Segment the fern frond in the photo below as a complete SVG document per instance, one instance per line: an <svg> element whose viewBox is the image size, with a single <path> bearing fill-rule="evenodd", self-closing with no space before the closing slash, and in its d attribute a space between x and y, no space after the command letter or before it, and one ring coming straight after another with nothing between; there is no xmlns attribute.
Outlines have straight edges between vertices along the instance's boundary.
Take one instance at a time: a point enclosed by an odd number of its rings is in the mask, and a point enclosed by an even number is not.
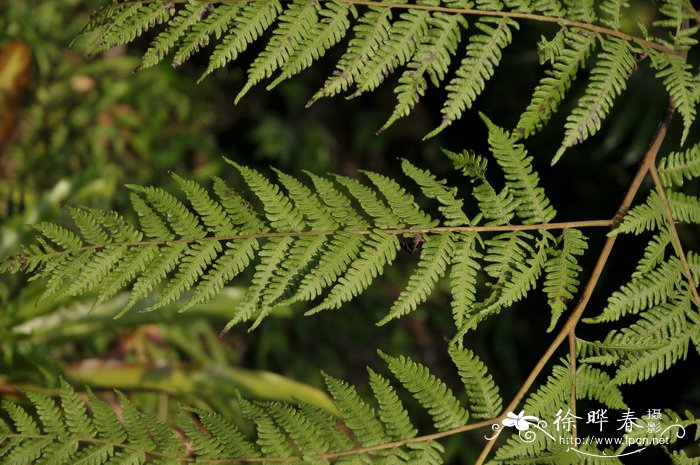
<svg viewBox="0 0 700 465"><path fill-rule="evenodd" d="M357 16L353 6L344 2L335 0L335 1L324 2L324 8L319 11L320 19L306 35L305 39L284 64L279 75L267 88L269 90L285 80L297 74L310 66L316 60L323 56L326 52L330 48L342 39L350 25L349 15Z"/></svg>
<svg viewBox="0 0 700 465"><path fill-rule="evenodd" d="M240 54L247 49L248 45L258 39L273 23L283 8L278 0L257 0L253 2L234 4L225 4L218 7L209 17L207 24L214 32L221 34L228 29L228 24L233 22L233 28L223 36L221 43L217 45L212 54L207 68L199 80L200 81L214 71L237 59ZM176 63L180 63L178 55L176 55ZM207 38L211 33L206 31Z"/></svg>
<svg viewBox="0 0 700 465"><path fill-rule="evenodd" d="M561 49L551 59L551 67L535 89L531 101L519 119L515 132L526 138L540 130L557 110L566 93L577 76L580 68L584 66L586 60L595 48L596 42L596 37L588 32L574 29L566 29L561 36Z"/></svg>
<svg viewBox="0 0 700 465"><path fill-rule="evenodd" d="M445 219L444 224L447 226L461 226L471 224L463 210L463 201L457 198L457 189L446 187L445 181L437 180L435 176L427 170L423 170L410 163L407 159L402 159L402 168L404 173L416 182L425 196L437 200L440 204L439 210L443 215Z"/></svg>
<svg viewBox="0 0 700 465"><path fill-rule="evenodd" d="M676 186L680 187L684 184L686 180L691 180L700 177L700 144L697 144L682 152L673 152L659 161L658 166L659 176L664 186L669 187Z"/></svg>
<svg viewBox="0 0 700 465"><path fill-rule="evenodd" d="M577 399L586 399L595 401L612 409L626 409L627 405L624 401L622 393L616 385L612 383L610 376L600 369L584 363L577 366L576 371L576 395Z"/></svg>
<svg viewBox="0 0 700 465"><path fill-rule="evenodd" d="M477 275L480 269L480 265L477 260L483 256L477 250L477 236L472 234L461 233L456 235L456 239L453 248L453 255L451 259L452 265L449 278L452 297L451 307L454 321L457 326L461 327L467 314L476 301L476 295Z"/></svg>
<svg viewBox="0 0 700 465"><path fill-rule="evenodd" d="M594 318L583 319L585 322L592 323L615 321L630 313L638 313L642 310L653 305L658 305L666 301L679 284L683 274L679 260L675 257L671 257L653 270L641 276L634 278L628 283L613 293L608 300L608 304L600 315Z"/></svg>
<svg viewBox="0 0 700 465"><path fill-rule="evenodd" d="M377 53L366 62L361 63L355 74L354 78L356 89L352 96L354 97L377 88L392 71L410 60L414 55L419 45L428 33L429 21L431 17L430 12L423 10L408 10L401 13L398 20L394 21L387 32L388 36L386 42L377 49Z"/></svg>
<svg viewBox="0 0 700 465"><path fill-rule="evenodd" d="M614 38L602 40L602 50L599 54L596 64L592 70L588 85L577 106L567 118L565 126L565 134L561 146L553 158L552 163L556 163L568 148L581 143L599 131L603 121L612 107L615 99L626 87L628 79L634 70L636 65L632 47L628 42Z"/></svg>
<svg viewBox="0 0 700 465"><path fill-rule="evenodd" d="M424 94L427 88L427 80L425 76L427 74L434 86L438 87L444 78L461 39L461 29L466 29L468 21L461 15L438 13L432 15L429 21L429 30L417 48L413 59L399 79L399 84L394 91L397 95L397 105L389 119L379 131L385 130L397 120L408 115ZM449 3L450 7L456 8L464 7L467 2L459 0Z"/></svg>
<svg viewBox="0 0 700 465"><path fill-rule="evenodd" d="M691 126L695 120L697 113L697 108L696 84L692 66L688 64L685 58L677 55L667 55L651 51L652 64L657 71L656 76L661 79L668 92L671 97L678 112L682 116L684 129L681 138L681 145L683 145L689 133Z"/></svg>
<svg viewBox="0 0 700 465"><path fill-rule="evenodd" d="M312 104L321 97L330 97L347 90L355 82L360 70L378 51L388 40L391 23L392 10L388 8L378 8L374 7L369 9L359 20L352 32L352 37L345 52L339 61L334 72L325 82L322 88L312 97L307 106Z"/></svg>
<svg viewBox="0 0 700 465"><path fill-rule="evenodd" d="M448 233L430 236L422 246L421 256L416 271L412 274L405 290L401 292L400 296L390 309L388 314L377 324L382 325L394 319L407 314L415 310L417 306L424 302L432 291L438 280L443 277L449 266L453 252L454 240L452 235Z"/></svg>
<svg viewBox="0 0 700 465"><path fill-rule="evenodd" d="M370 386L373 392L379 406L378 415L386 430L386 432L391 440L404 440L415 436L417 432L413 425L409 416L396 392L388 380L379 374L368 368Z"/></svg>
<svg viewBox="0 0 700 465"><path fill-rule="evenodd" d="M248 70L248 80L243 88L236 97L235 102L239 101L251 88L265 78L269 77L285 63L301 46L308 31L312 30L319 21L318 12L320 5L316 2L304 0L294 0L279 16L279 24L273 31L273 35L264 49L252 63Z"/></svg>
<svg viewBox="0 0 700 465"><path fill-rule="evenodd" d="M545 279L543 289L547 296L552 315L547 332L552 331L562 313L566 310L567 302L574 298L575 293L580 282L578 276L582 269L578 264L576 257L582 255L587 248L586 237L578 229L565 229L560 238L561 248L552 251L545 265Z"/></svg>
<svg viewBox="0 0 700 465"><path fill-rule="evenodd" d="M461 379L465 387L466 393L469 400L469 408L472 418L479 418L484 419L495 418L501 413L502 407L502 400L497 387L483 362L471 351L465 348L461 349L455 346L451 346L448 351L451 358L457 368Z"/></svg>
<svg viewBox="0 0 700 465"><path fill-rule="evenodd" d="M380 356L385 360L390 370L402 384L428 412L432 416L435 427L440 431L464 425L469 419L468 411L463 408L455 396L443 382L429 372L428 368L404 356L392 357L380 351Z"/></svg>
<svg viewBox="0 0 700 465"><path fill-rule="evenodd" d="M170 3L157 1L149 4L141 4L127 5L116 14L110 17L106 23L100 27L100 33L95 45L91 49L91 54L95 54L116 46L125 44L131 42L148 30L156 25L166 22L175 11L174 5Z"/></svg>
<svg viewBox="0 0 700 465"><path fill-rule="evenodd" d="M387 436L382 424L376 417L376 413L372 407L362 400L355 388L343 381L324 374L324 379L327 387L337 406L343 417L344 422L363 444L369 446L387 441Z"/></svg>
<svg viewBox="0 0 700 465"><path fill-rule="evenodd" d="M491 78L500 62L503 49L512 41L512 33L511 28L518 29L518 24L510 18L482 18L474 25L482 32L471 36L466 52L466 56L461 63L454 77L446 87L448 97L441 111L443 116L441 124L424 138L429 138L435 135L461 117L462 113L467 109L471 108L474 102L484 89L487 83Z"/></svg>
<svg viewBox="0 0 700 465"><path fill-rule="evenodd" d="M650 240L645 248L643 256L639 261L632 276L633 278L642 276L649 272L664 261L666 254L666 249L671 241L671 234L667 229L663 229Z"/></svg>
<svg viewBox="0 0 700 465"><path fill-rule="evenodd" d="M662 203L657 191L653 191L648 196L645 203L637 206L627 212L621 224L613 231L609 234L632 233L636 235L649 230L656 230L667 227L666 222L667 222ZM700 198L691 195L687 195L680 192L668 191L667 194L670 210L675 221L691 223L696 224L700 223Z"/></svg>
<svg viewBox="0 0 700 465"><path fill-rule="evenodd" d="M153 66L160 62L175 46L181 38L188 30L202 20L207 11L206 4L199 0L189 0L183 9L168 22L168 28L157 36L149 48L144 54L140 67L142 70Z"/></svg>
<svg viewBox="0 0 700 465"><path fill-rule="evenodd" d="M553 219L556 213L545 193L543 188L539 186L539 177L532 167L532 157L528 155L523 145L517 142L517 138L492 123L487 117L482 114L482 118L485 122L489 130L489 135L488 139L491 151L496 160L503 170L508 188L519 203L515 210L518 217L522 219L525 224L540 223L547 223Z"/></svg>

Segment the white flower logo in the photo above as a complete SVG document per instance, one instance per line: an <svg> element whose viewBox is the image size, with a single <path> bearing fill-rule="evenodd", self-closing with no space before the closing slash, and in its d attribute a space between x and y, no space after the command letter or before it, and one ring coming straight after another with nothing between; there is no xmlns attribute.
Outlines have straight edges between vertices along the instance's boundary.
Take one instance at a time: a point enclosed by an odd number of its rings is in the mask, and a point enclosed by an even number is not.
<svg viewBox="0 0 700 465"><path fill-rule="evenodd" d="M524 409L516 415L512 412L508 412L506 419L502 420L502 424L507 427L516 427L518 431L525 431L529 429L530 425L536 425L540 418L533 416L524 416Z"/></svg>

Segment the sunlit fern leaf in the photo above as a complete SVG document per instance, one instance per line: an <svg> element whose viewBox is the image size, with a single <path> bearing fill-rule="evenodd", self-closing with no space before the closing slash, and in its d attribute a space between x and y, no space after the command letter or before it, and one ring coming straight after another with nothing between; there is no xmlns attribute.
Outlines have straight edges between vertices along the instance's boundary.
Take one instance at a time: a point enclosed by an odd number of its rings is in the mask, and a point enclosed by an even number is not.
<svg viewBox="0 0 700 465"><path fill-rule="evenodd" d="M458 226L469 225L470 222L463 210L463 201L457 198L457 189L446 187L445 181L439 180L431 173L427 170L420 169L405 159L402 159L402 168L405 174L414 180L418 185L425 196L436 200L441 205L438 208L446 220L444 223L447 226Z"/></svg>
<svg viewBox="0 0 700 465"><path fill-rule="evenodd" d="M403 65L413 57L417 48L427 33L430 17L430 12L423 10L406 10L400 14L398 19L391 24L386 43L379 47L376 53L368 61L361 64L354 77L356 88L353 97L375 89L381 84L392 71ZM422 4L427 3L423 0Z"/></svg>
<svg viewBox="0 0 700 465"><path fill-rule="evenodd" d="M476 296L477 276L481 267L477 259L483 258L481 253L477 251L477 245L478 239L476 235L465 233L455 234L455 240L453 248L453 255L451 259L452 265L450 271L450 287L452 298L451 304L453 317L455 323L457 327L461 327L465 318L476 301Z"/></svg>
<svg viewBox="0 0 700 465"><path fill-rule="evenodd" d="M280 74L267 88L269 90L312 65L317 60L325 54L327 50L334 45L344 37L350 25L349 15L357 16L354 6L337 0L323 2L323 7L318 13L321 18L306 35L305 39L284 64L281 69Z"/></svg>
<svg viewBox="0 0 700 465"><path fill-rule="evenodd" d="M676 186L680 187L687 181L700 177L700 144L697 144L682 152L672 152L658 162L658 168L659 176L664 186L669 187Z"/></svg>
<svg viewBox="0 0 700 465"><path fill-rule="evenodd" d="M545 193L544 189L539 186L539 177L532 167L532 157L528 155L523 145L517 142L517 137L509 133L491 122L483 113L481 116L490 131L488 139L491 152L504 173L507 186L512 194L519 203L515 211L517 216L522 219L525 224L540 223L546 223L552 220L556 213Z"/></svg>
<svg viewBox="0 0 700 465"><path fill-rule="evenodd" d="M453 254L454 238L450 233L430 236L422 246L421 256L417 266L417 270L412 273L407 286L390 309L388 314L377 324L382 325L394 319L414 311L420 304L424 302L432 291L439 279L443 277L449 266Z"/></svg>
<svg viewBox="0 0 700 465"><path fill-rule="evenodd" d="M626 0L605 0L600 3L599 9L604 13L600 21L607 26L617 30L619 30L621 26L621 21L624 9L629 8L629 2Z"/></svg>
<svg viewBox="0 0 700 465"><path fill-rule="evenodd" d="M339 308L341 304L355 297L367 288L376 277L383 273L384 268L392 263L400 246L397 237L379 231L369 235L363 248L358 255L358 259L351 263L350 267L344 275L340 277L336 284L322 303L306 313L311 314L328 309Z"/></svg>
<svg viewBox="0 0 700 465"><path fill-rule="evenodd" d="M649 194L644 204L639 205L628 211L620 225L609 234L632 233L637 235L650 230L654 231L663 228L667 228L667 220L665 215L662 201L656 190ZM691 223L696 224L700 223L700 198L673 191L666 191L667 196L671 213L675 221Z"/></svg>
<svg viewBox="0 0 700 465"><path fill-rule="evenodd" d="M520 117L516 127L515 133L524 137L528 137L541 129L557 111L561 102L577 76L580 68L584 66L586 60L595 47L596 37L588 31L584 31L573 28L565 30L562 36L562 50L551 58L551 69L545 71L545 75L535 89L531 100L526 109Z"/></svg>
<svg viewBox="0 0 700 465"><path fill-rule="evenodd" d="M497 387L483 362L469 349L452 346L449 349L449 354L457 369L465 388L469 403L468 407L472 418L484 419L495 418L501 413L503 403Z"/></svg>
<svg viewBox="0 0 700 465"><path fill-rule="evenodd" d="M402 402L388 380L381 375L368 368L370 386L379 406L379 411L376 413L383 424L387 434L391 440L397 441L414 437L417 433L416 429L413 425L409 416Z"/></svg>
<svg viewBox="0 0 700 465"><path fill-rule="evenodd" d="M580 282L578 277L582 269L579 265L576 257L583 255L587 247L586 237L578 229L566 229L559 238L560 248L552 250L545 265L545 279L543 289L547 296L552 315L547 332L552 331L561 315L567 309L567 302L573 299Z"/></svg>
<svg viewBox="0 0 700 465"><path fill-rule="evenodd" d="M352 37L345 52L340 59L334 72L325 82L321 89L312 97L307 106L312 104L321 97L330 97L347 90L354 83L359 71L378 51L384 43L388 40L391 23L392 10L388 8L370 8L359 20L352 31Z"/></svg>
<svg viewBox="0 0 700 465"><path fill-rule="evenodd" d="M142 69L148 68L153 66L160 62L176 45L185 34L191 28L201 21L208 12L206 4L200 0L189 0L185 7L178 12L168 23L167 29L158 35L144 54L140 67Z"/></svg>
<svg viewBox="0 0 700 465"><path fill-rule="evenodd" d="M219 26L222 34L226 33L221 42L215 48L211 55L207 68L199 80L200 81L214 71L237 59L240 53L246 50L249 44L258 39L274 22L278 15L282 11L282 7L278 0L258 0L247 3L225 4L219 6L209 17L210 23L199 23L203 24L211 24L216 34ZM228 25L231 21L233 27L229 30Z"/></svg>
<svg viewBox="0 0 700 465"><path fill-rule="evenodd" d="M466 52L466 56L462 61L454 77L446 87L448 97L441 111L443 118L441 124L426 136L426 139L432 137L460 118L463 112L471 107L493 75L501 59L502 51L512 40L511 28L517 28L518 24L510 18L487 18L479 20L474 26L482 32L470 36Z"/></svg>
<svg viewBox="0 0 700 465"><path fill-rule="evenodd" d="M663 303L671 296L682 278L683 273L679 260L675 257L671 257L659 266L644 275L632 279L628 284L624 285L618 290L613 292L603 312L597 317L584 319L584 322L595 323L615 321L630 313L637 313L646 308Z"/></svg>
<svg viewBox="0 0 700 465"><path fill-rule="evenodd" d="M362 171L367 176L383 195L392 211L400 221L401 223L412 227L427 228L434 226L438 223L432 220L429 215L422 210L416 202L413 196L409 193L394 180L380 174L368 171Z"/></svg>
<svg viewBox="0 0 700 465"><path fill-rule="evenodd" d="M693 66L687 63L685 58L677 55L667 55L650 51L652 58L651 62L653 66L657 71L656 76L661 79L669 94L673 100L676 109L681 116L683 120L684 129L681 137L681 145L683 145L690 131L690 128L696 117L697 113L696 83L693 73Z"/></svg>
<svg viewBox="0 0 700 465"><path fill-rule="evenodd" d="M116 46L131 42L155 25L165 23L175 11L174 4L165 2L154 2L149 4L138 3L126 6L99 28L99 35L90 51L92 55Z"/></svg>
<svg viewBox="0 0 700 465"><path fill-rule="evenodd" d="M404 356L392 357L379 351L380 355L385 361L391 371L401 383L428 412L432 417L434 425L440 432L445 430L466 424L469 418L468 412L460 403L449 388L439 379L430 373L427 367Z"/></svg>
<svg viewBox="0 0 700 465"><path fill-rule="evenodd" d="M577 106L567 118L565 126L565 134L561 146L552 160L552 164L556 163L568 148L581 143L598 132L611 109L617 96L626 88L628 79L636 67L636 60L633 54L633 49L629 42L615 38L602 39L602 50L598 55L596 63L591 72L588 85L583 95L579 100Z"/></svg>
<svg viewBox="0 0 700 465"><path fill-rule="evenodd" d="M437 12L429 20L429 28L427 33L419 44L413 58L399 79L399 83L394 91L397 95L397 105L389 119L379 131L385 130L398 119L407 116L424 95L427 88L426 73L435 87L439 87L447 72L452 59L461 40L461 29L466 28L467 22L463 15L453 14L445 14ZM464 7L467 2L459 0L446 4L450 7L455 8Z"/></svg>
<svg viewBox="0 0 700 465"><path fill-rule="evenodd" d="M251 88L265 78L269 77L285 63L302 44L307 34L319 20L318 18L319 2L304 0L295 0L280 14L279 22L265 48L252 63L248 70L248 80L243 88L236 97L235 102L239 101Z"/></svg>
<svg viewBox="0 0 700 465"><path fill-rule="evenodd" d="M576 371L576 395L577 399L586 399L595 401L611 409L626 409L627 405L624 401L622 393L616 385L612 383L609 375L605 372L593 366L584 363L577 366Z"/></svg>
<svg viewBox="0 0 700 465"><path fill-rule="evenodd" d="M329 392L333 398L338 409L341 412L344 423L357 437L363 445L369 446L386 442L388 438L386 433L382 424L376 417L376 413L373 408L369 405L360 397L355 388L344 381L334 378L324 373L324 380Z"/></svg>
<svg viewBox="0 0 700 465"><path fill-rule="evenodd" d="M476 328L483 320L498 313L503 309L525 298L529 291L535 288L546 262L549 242L553 239L544 231L533 250L527 243L527 248L533 251L521 259L506 264L499 275L490 295L485 301L479 303L465 316L464 321L451 342L459 344L460 339L469 331ZM518 246L515 242L509 250L516 252ZM485 259L489 258L488 254Z"/></svg>

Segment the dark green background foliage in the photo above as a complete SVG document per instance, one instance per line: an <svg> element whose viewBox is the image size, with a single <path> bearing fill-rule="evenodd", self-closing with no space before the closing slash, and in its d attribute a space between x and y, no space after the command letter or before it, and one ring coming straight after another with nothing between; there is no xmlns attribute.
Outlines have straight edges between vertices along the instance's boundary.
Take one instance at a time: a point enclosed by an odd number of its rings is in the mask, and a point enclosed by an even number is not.
<svg viewBox="0 0 700 465"><path fill-rule="evenodd" d="M10 108L18 123L6 140L0 140L0 257L16 254L32 241L31 225L45 221L69 225L66 207L86 206L113 210L136 222L125 184L161 187L175 193L178 187L171 174L209 186L215 175L242 189L241 176L222 156L274 178L270 166L302 178L302 170L356 177L360 168L405 181L400 158L437 175L465 197L466 210L476 210L476 201L467 195L473 183L459 172L441 149L489 154L488 129L476 111L469 111L430 140L418 141L441 123L445 93L431 86L411 113L377 135L394 110L399 72L372 92L350 100L337 96L304 106L331 74L343 50L335 46L311 68L269 91L257 85L234 106L234 98L247 81L246 67L264 48L265 41L256 42L238 59L195 84L208 66L207 53L196 55L175 70L166 62L134 73L159 28L132 42L87 58L91 37L76 37L100 2L81 0L25 0L0 4L0 47L18 39L32 50L26 88ZM241 302L252 273L248 271L212 300L178 315L179 301L150 313L132 312L113 320L129 299L126 291L96 306L97 290L75 297L40 300L46 280L28 280L25 274L0 275L0 394L7 400L26 402L20 389L73 401L71 386L84 386L113 404L120 401L112 390L123 390L137 408L173 426L181 406L214 411L249 433L251 406L237 397L264 400L300 400L337 413L323 387L340 389L324 373L350 382L366 398L372 395L365 366L389 374L378 350L391 355L403 354L425 365L457 393L462 385L447 347L455 331L450 308L449 284L443 279L417 311L383 326L376 326L404 288L421 250L407 237L395 263L368 290L338 310L301 318L308 306L293 304L278 309L251 333L240 325L219 336L231 315L232 302ZM647 60L640 62L601 130L583 144L572 146L555 166L549 164L562 141L566 119L584 90L591 70L585 69L545 128L527 139L527 149L560 221L610 218L614 214L667 105L668 95ZM514 395L551 340L549 307L545 293L537 292L469 332L463 343L483 360L505 400ZM535 45L542 34L553 35L558 26L524 21L494 75L474 106L503 128L515 128L543 71ZM651 407L700 414L700 356L691 348L686 360L645 382L621 387L627 405L641 412ZM629 279L652 234L621 238L584 316L598 316L610 295ZM445 463L473 463L483 443L484 429L442 439ZM635 18L650 27L659 14L653 2L632 2L622 19L622 31L635 31ZM606 237L607 229L586 230L589 253L579 258L584 284ZM406 391L400 392L414 424L421 432L431 429L432 419ZM616 324L578 325L577 336L587 341L602 340ZM674 120L661 156L677 149L684 130L681 116ZM696 224L677 227L685 250L700 250ZM670 460L661 448L653 448L623 463L659 463ZM697 123L688 133L685 148L700 142ZM639 205L653 187L648 179L636 199ZM689 436L682 443L689 455L699 455ZM503 186L502 174L491 168L493 185ZM685 194L699 195L697 181L684 187ZM688 59L697 69L698 47L693 48ZM583 400L578 406L581 413L597 404Z"/></svg>

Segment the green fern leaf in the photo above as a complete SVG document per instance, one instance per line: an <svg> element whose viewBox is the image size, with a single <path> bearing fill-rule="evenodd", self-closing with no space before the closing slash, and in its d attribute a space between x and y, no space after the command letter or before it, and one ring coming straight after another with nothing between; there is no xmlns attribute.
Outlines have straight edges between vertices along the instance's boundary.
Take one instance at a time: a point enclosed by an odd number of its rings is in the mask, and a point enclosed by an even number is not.
<svg viewBox="0 0 700 465"><path fill-rule="evenodd" d="M443 118L441 124L434 130L429 133L425 138L432 137L461 117L462 113L467 109L471 108L474 102L484 89L487 81L491 79L501 59L502 51L512 40L512 28L518 29L518 24L510 18L490 18L486 17L479 20L475 25L482 33L471 36L466 52L466 56L461 63L454 77L446 87L448 97L441 111Z"/></svg>
<svg viewBox="0 0 700 465"><path fill-rule="evenodd" d="M652 64L657 71L656 77L661 79L674 102L676 108L683 120L684 129L681 138L681 145L683 145L689 133L691 126L695 120L697 113L696 107L698 102L695 93L696 84L693 74L693 67L688 63L686 58L676 55L669 55L658 53L651 51L652 60Z"/></svg>
<svg viewBox="0 0 700 465"><path fill-rule="evenodd" d="M639 261L632 276L634 278L643 276L662 263L666 257L666 249L671 241L671 234L667 229L663 229L650 240L645 248L643 256Z"/></svg>
<svg viewBox="0 0 700 465"><path fill-rule="evenodd" d="M432 416L435 427L440 431L461 426L467 423L469 416L468 411L464 409L449 388L440 380L429 372L428 368L404 356L392 357L379 351L379 355L384 359L391 371L401 383L428 412Z"/></svg>
<svg viewBox="0 0 700 465"><path fill-rule="evenodd" d="M414 197L410 194L395 181L382 175L367 170L362 172L370 179L383 195L386 199L392 211L401 222L400 224L404 224L412 227L425 228L436 226L437 222L432 220L429 215L422 211L415 201Z"/></svg>
<svg viewBox="0 0 700 465"><path fill-rule="evenodd" d="M248 69L248 80L243 88L235 98L235 104L255 85L265 78L269 77L286 62L301 45L308 32L313 29L318 21L318 15L319 3L306 0L294 0L282 13L279 18L279 24L273 31L273 35L264 49L253 62Z"/></svg>
<svg viewBox="0 0 700 465"><path fill-rule="evenodd" d="M531 101L517 123L515 132L526 138L540 130L557 110L566 93L577 76L579 71L595 47L596 37L586 31L574 29L567 29L562 35L562 50L553 57L551 70L546 70L546 75L536 87Z"/></svg>
<svg viewBox="0 0 700 465"><path fill-rule="evenodd" d="M306 313L311 314L328 309L339 308L341 304L358 295L368 287L374 279L383 272L384 267L389 265L395 260L397 252L400 246L396 236L377 231L369 235L362 250L359 254L359 258L354 261L345 275L341 276L337 283L331 290L329 294L322 303Z"/></svg>
<svg viewBox="0 0 700 465"><path fill-rule="evenodd" d="M351 431L355 434L362 445L366 447L386 442L388 439L380 421L376 418L376 413L373 408L361 399L355 388L343 381L332 377L324 373L323 375L328 390L333 398L338 409L341 413L344 422Z"/></svg>
<svg viewBox="0 0 700 465"><path fill-rule="evenodd" d="M613 105L615 98L626 88L627 82L636 65L632 47L628 42L615 38L610 38L602 41L602 50L592 71L589 84L585 91L584 96L579 100L578 105L567 118L565 126L565 134L561 146L552 160L552 164L556 163L568 148L581 143L599 131L603 121Z"/></svg>
<svg viewBox="0 0 700 465"><path fill-rule="evenodd" d="M215 12L216 16L210 15L212 27L216 32L218 26L222 32L226 32L220 44L217 45L210 58L208 67L200 78L199 82L214 71L237 59L240 53L246 50L249 44L258 39L273 23L283 8L278 0L257 0L252 2L219 6ZM233 28L227 33L228 24L233 21Z"/></svg>
<svg viewBox="0 0 700 465"><path fill-rule="evenodd" d="M659 176L664 186L669 187L676 186L681 187L686 180L691 180L700 177L700 144L696 144L683 152L673 152L659 161L658 166Z"/></svg>
<svg viewBox="0 0 700 465"><path fill-rule="evenodd" d="M626 0L605 0L600 3L600 8L605 14L601 20L603 24L614 29L619 30L621 25L621 19L624 8L629 8L629 2Z"/></svg>
<svg viewBox="0 0 700 465"><path fill-rule="evenodd" d="M407 314L415 310L417 306L424 302L432 291L438 280L443 277L449 265L453 252L454 240L452 234L441 234L428 237L422 248L421 256L416 271L412 273L406 288L390 309L388 314L377 325L382 325L394 319Z"/></svg>
<svg viewBox="0 0 700 465"><path fill-rule="evenodd" d="M666 223L667 221L664 211L663 205L657 191L653 191L647 198L645 204L639 205L628 211L620 225L609 234L632 233L637 235L648 230L656 230L667 227ZM668 191L667 196L672 216L677 221L697 224L700 223L700 198L673 191Z"/></svg>
<svg viewBox="0 0 700 465"><path fill-rule="evenodd" d="M427 170L423 170L410 163L407 159L402 159L402 168L405 174L414 180L418 185L425 196L437 200L440 204L439 210L447 220L444 222L445 226L460 226L472 224L463 211L463 202L456 197L458 189L445 187L445 181L437 180L435 176Z"/></svg>
<svg viewBox="0 0 700 465"><path fill-rule="evenodd" d="M196 414L198 419L209 433L208 444L213 444L214 449L217 453L214 458L224 456L232 458L259 457L260 453L257 449L245 436L236 425L213 412L199 409L192 409L191 411ZM180 424L192 424L191 420Z"/></svg>
<svg viewBox="0 0 700 465"><path fill-rule="evenodd" d="M171 51L186 32L195 25L202 20L202 16L206 11L206 5L200 0L189 0L184 9L180 10L179 14L168 22L168 28L157 36L154 41L145 53L140 66L142 70L153 66L160 62Z"/></svg>
<svg viewBox="0 0 700 465"><path fill-rule="evenodd" d="M275 457L288 457L294 455L294 451L285 434L266 411L266 410L259 406L243 399L239 397L238 401L243 415L254 423L257 435L257 439L256 444L259 448L264 456Z"/></svg>
<svg viewBox="0 0 700 465"><path fill-rule="evenodd" d="M391 23L392 10L388 8L381 8L373 7L368 10L359 20L353 30L347 49L340 59L331 77L326 80L322 88L312 97L307 106L311 105L321 97L330 97L347 90L355 82L360 70L379 50L388 40Z"/></svg>
<svg viewBox="0 0 700 465"><path fill-rule="evenodd" d="M452 265L450 271L450 286L452 297L451 307L454 321L457 327L461 327L468 312L474 306L476 299L476 295L477 275L481 267L477 260L483 256L476 249L478 236L466 233L457 234L453 249L453 255L451 259Z"/></svg>
<svg viewBox="0 0 700 465"><path fill-rule="evenodd" d="M417 431L414 427L409 416L395 390L387 379L372 370L368 368L370 379L370 386L378 403L379 407L378 415L386 430L386 432L391 440L397 441L415 437Z"/></svg>
<svg viewBox="0 0 700 465"><path fill-rule="evenodd" d="M397 95L398 103L389 119L379 131L385 130L400 118L407 116L425 93L427 86L426 73L430 78L433 84L438 87L444 78L461 39L461 29L466 29L467 22L463 15L455 14L444 14L437 12L429 18L429 29L418 45L413 60L407 65L407 69L399 79L399 84L394 91ZM449 4L453 8L465 7L465 1L457 1Z"/></svg>
<svg viewBox="0 0 700 465"><path fill-rule="evenodd" d="M658 305L666 301L678 285L683 275L679 260L675 257L671 257L660 265L645 275L634 278L627 284L623 286L619 290L614 292L608 300L608 304L601 314L594 318L583 319L583 321L589 323L595 323L615 321L630 313L638 313L642 310L653 305Z"/></svg>
<svg viewBox="0 0 700 465"><path fill-rule="evenodd" d="M588 364L579 364L576 369L576 395L577 399L584 399L593 400L612 409L617 409L619 410L628 408L618 387L612 383L609 375L603 371Z"/></svg>
<svg viewBox="0 0 700 465"><path fill-rule="evenodd" d="M451 358L457 368L461 379L465 387L467 396L469 400L469 409L473 418L487 419L491 418L495 418L502 412L502 400L497 387L483 362L469 349L450 346L448 351Z"/></svg>
<svg viewBox="0 0 700 465"><path fill-rule="evenodd" d="M525 224L546 223L553 219L556 213L545 193L543 188L539 186L539 175L531 168L532 157L527 155L524 145L517 143L517 138L495 125L486 116L481 115L489 130L489 143L492 154L505 173L506 185L519 204L515 211Z"/></svg>
<svg viewBox="0 0 700 465"><path fill-rule="evenodd" d="M148 30L159 24L166 22L175 11L173 3L159 2L155 2L147 5L142 4L130 5L123 9L116 15L110 18L110 20L102 29L90 53L95 54L116 46L125 44L131 42Z"/></svg>
<svg viewBox="0 0 700 465"><path fill-rule="evenodd" d="M566 310L567 302L573 298L580 282L578 276L583 269L578 265L576 257L582 255L587 248L586 238L578 229L565 229L560 239L561 249L552 252L545 265L545 280L543 289L547 296L552 315L547 332L552 331L562 313Z"/></svg>
<svg viewBox="0 0 700 465"><path fill-rule="evenodd" d="M304 40L284 64L279 75L267 88L269 90L285 80L297 74L310 66L344 37L350 25L349 14L356 16L356 11L352 5L338 0L324 2L324 7L318 13L321 18L305 36Z"/></svg>
<svg viewBox="0 0 700 465"><path fill-rule="evenodd" d="M392 71L403 65L413 57L419 45L423 40L428 31L429 20L431 16L429 12L424 10L407 10L400 14L399 19L391 24L386 43L379 47L376 54L369 60L359 66L354 77L357 89L352 97L358 96L366 92L376 89Z"/></svg>

